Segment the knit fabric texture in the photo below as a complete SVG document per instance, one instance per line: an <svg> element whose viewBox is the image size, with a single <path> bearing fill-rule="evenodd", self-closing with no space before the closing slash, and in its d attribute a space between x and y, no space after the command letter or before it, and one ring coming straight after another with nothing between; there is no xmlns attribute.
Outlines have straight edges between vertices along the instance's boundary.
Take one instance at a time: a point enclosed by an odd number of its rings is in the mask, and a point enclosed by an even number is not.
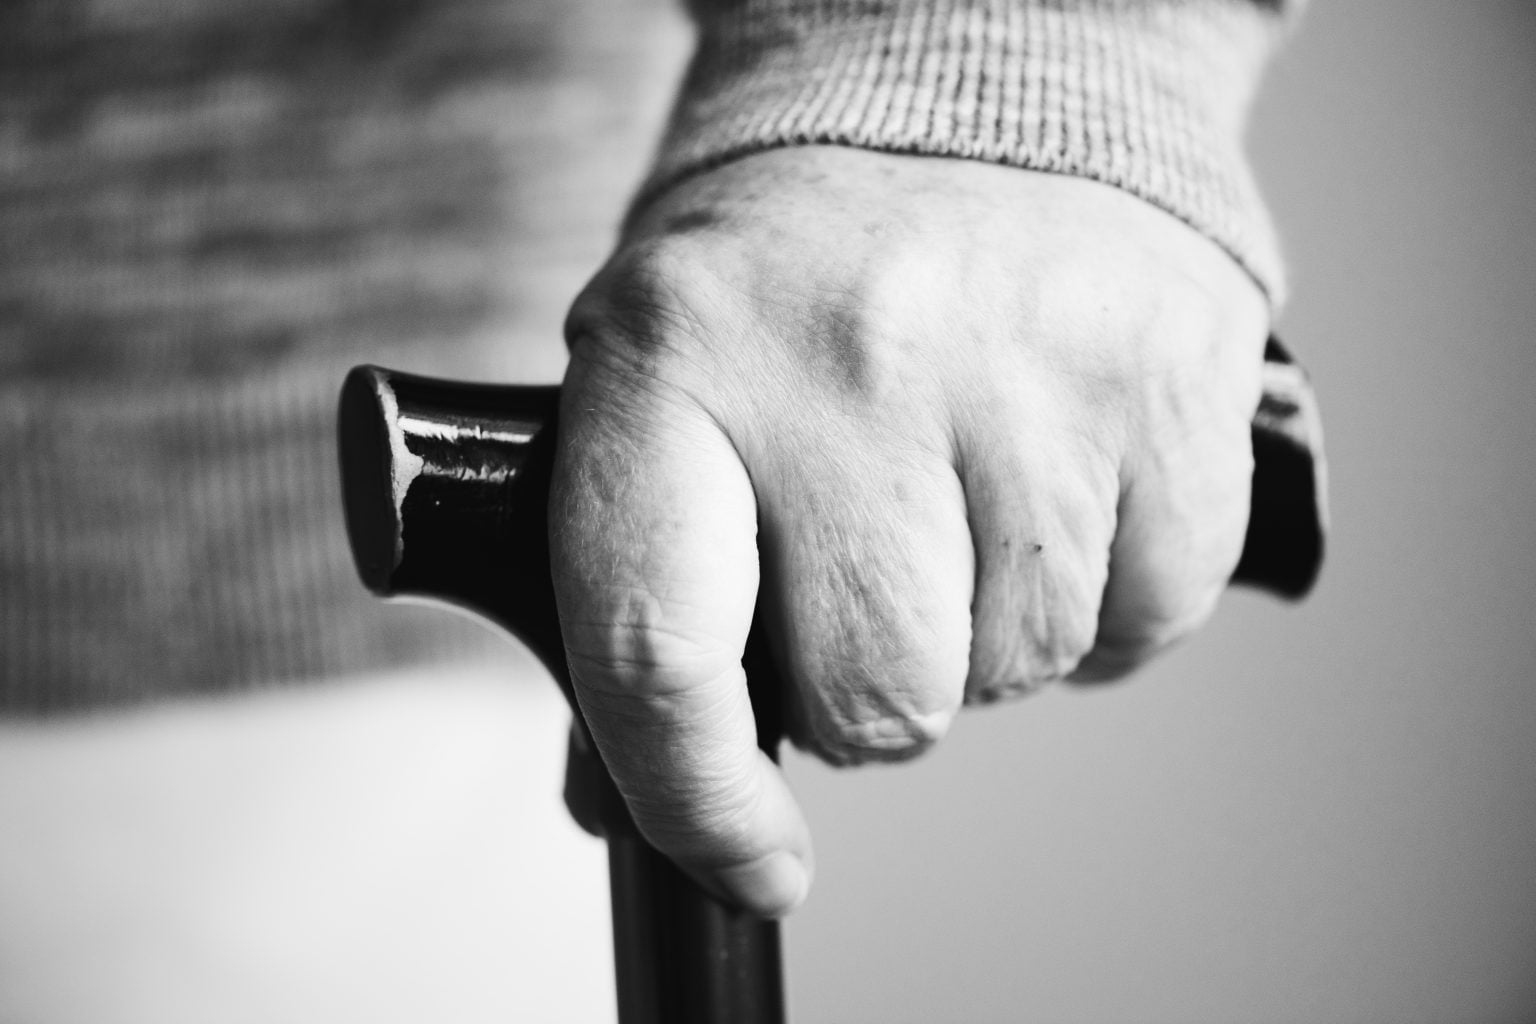
<svg viewBox="0 0 1536 1024"><path fill-rule="evenodd" d="M698 49L646 194L654 193L682 177L763 149L800 144L840 144L894 152L975 159L1094 179L1129 191L1172 213L1218 243L1244 266L1278 307L1285 285L1275 239L1241 151L1242 125L1265 58L1283 31L1284 5L1208 0L697 0L694 7L701 34Z"/></svg>

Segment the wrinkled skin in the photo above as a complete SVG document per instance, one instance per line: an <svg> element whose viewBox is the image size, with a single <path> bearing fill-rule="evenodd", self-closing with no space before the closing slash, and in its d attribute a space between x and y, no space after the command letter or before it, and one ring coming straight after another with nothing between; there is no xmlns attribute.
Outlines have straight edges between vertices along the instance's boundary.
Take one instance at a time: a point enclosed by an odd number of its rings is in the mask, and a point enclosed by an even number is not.
<svg viewBox="0 0 1536 1024"><path fill-rule="evenodd" d="M910 758L939 740L962 705L1021 695L1055 680L1117 678L1207 619L1242 550L1251 472L1249 421L1257 403L1268 310L1262 293L1229 256L1187 226L1138 199L1098 183L961 161L805 146L753 156L685 181L643 209L574 307L552 510L555 584L578 697L602 753L646 836L712 890L763 915L782 915L806 896L812 865L809 830L777 767L757 749L740 657L760 588L790 688L794 742L837 764Z"/></svg>

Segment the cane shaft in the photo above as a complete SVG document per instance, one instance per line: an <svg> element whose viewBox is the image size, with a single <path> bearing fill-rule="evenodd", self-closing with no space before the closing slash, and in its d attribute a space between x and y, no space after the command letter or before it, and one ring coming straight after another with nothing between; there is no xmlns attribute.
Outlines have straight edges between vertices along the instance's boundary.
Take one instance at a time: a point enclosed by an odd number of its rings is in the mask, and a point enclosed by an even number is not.
<svg viewBox="0 0 1536 1024"><path fill-rule="evenodd" d="M673 864L638 837L615 836L609 843L616 977L622 1024L669 1024L676 1021L748 1024L780 1024L784 1015L778 925L726 907L707 897Z"/></svg>

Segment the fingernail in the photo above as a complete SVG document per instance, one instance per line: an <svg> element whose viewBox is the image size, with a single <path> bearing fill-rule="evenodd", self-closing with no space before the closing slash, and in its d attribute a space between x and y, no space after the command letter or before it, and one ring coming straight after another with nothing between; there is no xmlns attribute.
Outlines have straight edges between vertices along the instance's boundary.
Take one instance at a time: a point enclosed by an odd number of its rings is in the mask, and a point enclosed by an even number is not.
<svg viewBox="0 0 1536 1024"><path fill-rule="evenodd" d="M714 874L720 885L738 902L748 910L768 918L782 917L800 905L809 893L809 875L803 863L789 852L777 852L744 864L716 870Z"/></svg>

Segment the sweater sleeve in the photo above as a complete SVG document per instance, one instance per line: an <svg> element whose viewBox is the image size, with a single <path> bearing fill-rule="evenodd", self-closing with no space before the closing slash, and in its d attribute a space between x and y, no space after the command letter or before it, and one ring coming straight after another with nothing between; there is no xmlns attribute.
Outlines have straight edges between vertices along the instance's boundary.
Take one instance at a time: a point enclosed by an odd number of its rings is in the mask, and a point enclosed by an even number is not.
<svg viewBox="0 0 1536 1024"><path fill-rule="evenodd" d="M1265 58L1279 38L1291 4L1242 0L694 0L700 41L642 200L689 175L764 149L803 144L838 144L892 152L979 159L1015 167L1081 176L1125 189L1176 216L1215 241L1243 266L1278 307L1284 296L1283 272L1274 235L1242 152L1242 126Z"/></svg>

